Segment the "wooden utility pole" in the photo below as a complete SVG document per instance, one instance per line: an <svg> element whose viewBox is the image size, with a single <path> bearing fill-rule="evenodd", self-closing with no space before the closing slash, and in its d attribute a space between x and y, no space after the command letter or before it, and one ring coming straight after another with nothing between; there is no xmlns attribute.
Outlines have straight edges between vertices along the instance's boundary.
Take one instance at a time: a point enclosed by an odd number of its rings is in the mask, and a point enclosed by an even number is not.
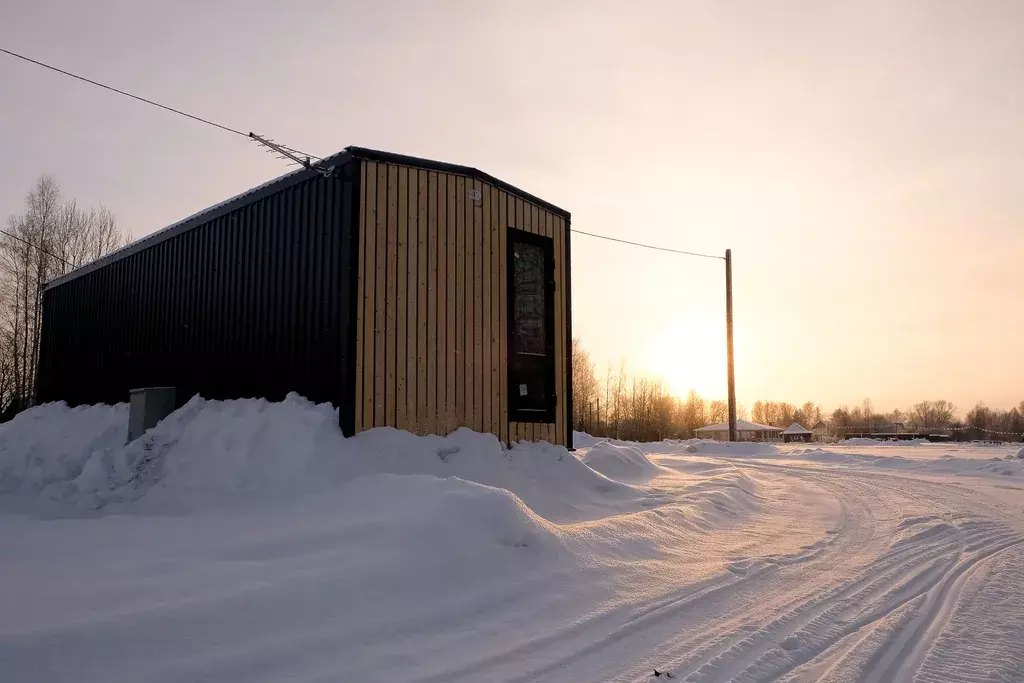
<svg viewBox="0 0 1024 683"><path fill-rule="evenodd" d="M727 249L725 253L726 275L726 313L727 335L727 361L729 442L737 440L736 422L737 418L737 411L735 389L733 327L732 265L731 249Z"/></svg>

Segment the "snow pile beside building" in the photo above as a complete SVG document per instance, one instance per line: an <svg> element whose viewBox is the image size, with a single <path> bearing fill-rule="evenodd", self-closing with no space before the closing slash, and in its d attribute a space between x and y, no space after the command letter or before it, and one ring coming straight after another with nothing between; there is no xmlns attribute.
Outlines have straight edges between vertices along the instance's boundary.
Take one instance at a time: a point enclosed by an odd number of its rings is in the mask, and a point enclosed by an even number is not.
<svg viewBox="0 0 1024 683"><path fill-rule="evenodd" d="M578 431L573 431L573 448L588 448L605 440L603 437L596 437L584 432Z"/></svg>
<svg viewBox="0 0 1024 683"><path fill-rule="evenodd" d="M383 474L357 478L343 486L329 503L325 498L323 505L341 518L354 520L347 528L358 536L379 530L393 537L375 540L381 544L404 548L419 563L443 556L448 564L467 554L476 555L483 548L498 546L506 548L529 548L533 552L560 548L554 526L531 511L518 497L506 490L483 485L453 477L444 479L423 475L403 475ZM367 538L352 538L363 548Z"/></svg>
<svg viewBox="0 0 1024 683"><path fill-rule="evenodd" d="M463 428L447 436L420 436L389 428L378 428L358 435L348 441L355 449L355 458L382 471L405 474L429 474L439 477L452 476L511 491L521 498L531 509L547 519L560 522L579 521L640 509L645 495L625 484L612 480L593 470L562 447L543 443L521 442L506 450L492 434L482 434Z"/></svg>
<svg viewBox="0 0 1024 683"><path fill-rule="evenodd" d="M336 410L328 404L316 405L294 393L281 402L252 399L216 401L195 397L133 443L126 445L127 406L103 406L69 409L61 403L29 410L0 430L0 491L43 492L43 498L72 504L80 509L184 514L197 509L263 505L338 488L357 477L384 474L423 474L442 478L453 477L511 491L537 513L554 521L576 521L641 509L645 494L594 471L559 445L520 443L507 450L494 436L461 429L448 436L419 436L389 428L375 429L347 439L339 432Z"/></svg>
<svg viewBox="0 0 1024 683"><path fill-rule="evenodd" d="M583 455L582 460L586 465L611 479L631 483L640 483L645 482L662 473L663 469L648 459L641 450L633 446L625 445L619 445L605 441L601 441L590 447L588 451Z"/></svg>
<svg viewBox="0 0 1024 683"><path fill-rule="evenodd" d="M130 503L145 498L141 506L152 511L175 512L214 505L256 500L267 502L328 489L372 469L358 467L358 460L342 457L349 450L337 426L337 412L328 404L316 405L292 393L282 403L258 399L207 401L197 396L119 452L98 455L92 459L67 493L90 507Z"/></svg>
<svg viewBox="0 0 1024 683"><path fill-rule="evenodd" d="M0 426L0 493L51 493L48 488L54 486L59 487L64 483L77 477L90 459L108 457L112 453L123 448L127 438L128 404L85 406L70 408L62 402L34 407L19 414L14 419Z"/></svg>

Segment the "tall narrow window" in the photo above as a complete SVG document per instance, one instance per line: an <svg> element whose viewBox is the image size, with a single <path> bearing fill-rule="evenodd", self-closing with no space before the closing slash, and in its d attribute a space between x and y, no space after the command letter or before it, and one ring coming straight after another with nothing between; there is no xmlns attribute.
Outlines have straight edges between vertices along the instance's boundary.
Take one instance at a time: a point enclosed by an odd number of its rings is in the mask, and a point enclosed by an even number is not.
<svg viewBox="0 0 1024 683"><path fill-rule="evenodd" d="M555 414L554 351L554 279L553 242L551 238L509 228L508 269L508 322L509 336L508 341L509 421L530 422L553 422Z"/></svg>

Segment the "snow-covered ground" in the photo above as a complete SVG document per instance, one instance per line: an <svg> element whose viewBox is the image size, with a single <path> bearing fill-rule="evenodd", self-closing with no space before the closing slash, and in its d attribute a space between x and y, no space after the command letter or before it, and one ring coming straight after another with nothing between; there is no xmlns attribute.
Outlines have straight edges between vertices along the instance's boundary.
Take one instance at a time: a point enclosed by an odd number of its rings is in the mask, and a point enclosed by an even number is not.
<svg viewBox="0 0 1024 683"><path fill-rule="evenodd" d="M51 405L31 410L0 429L0 681L648 681L656 668L688 681L1024 681L1024 463L1016 447L864 444L772 446L691 441L650 444L607 443L581 434L579 451L525 443L506 450L493 437L462 430L448 437L417 437L387 429L342 439L333 409L292 397L282 403L194 400L127 448L125 407L67 408Z"/></svg>

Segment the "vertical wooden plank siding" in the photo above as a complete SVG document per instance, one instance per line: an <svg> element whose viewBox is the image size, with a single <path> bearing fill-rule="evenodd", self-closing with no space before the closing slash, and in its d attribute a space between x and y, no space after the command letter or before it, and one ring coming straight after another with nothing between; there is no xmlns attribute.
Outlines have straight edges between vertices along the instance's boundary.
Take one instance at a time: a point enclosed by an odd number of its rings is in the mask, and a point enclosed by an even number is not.
<svg viewBox="0 0 1024 683"><path fill-rule="evenodd" d="M361 267L365 272L365 294L360 313L363 317L360 326L364 332L363 340L364 352L364 381L362 386L363 396L361 401L364 405L361 429L368 429L374 427L376 398L375 381L377 363L375 354L376 320L376 283L378 276L376 264L377 180L379 173L377 163L365 162L366 169L366 189L364 194L366 205L366 223L362 226L365 239ZM264 284L267 289L271 286L269 277Z"/></svg>
<svg viewBox="0 0 1024 683"><path fill-rule="evenodd" d="M407 300L406 279L402 276L408 267L408 242L409 234L407 197L409 184L409 169L403 166L398 168L397 209L397 256L396 267L397 291L393 306L389 300L389 321L394 317L398 317L395 338L397 346L395 350L396 363L395 372L395 391L396 397L394 426L400 429L407 429L410 425L407 420L406 403L404 399L406 392L407 345L406 341L409 316L403 314ZM392 316L390 312L391 307L398 311L398 316Z"/></svg>
<svg viewBox="0 0 1024 683"><path fill-rule="evenodd" d="M556 408L554 430L549 440L553 443L558 443L560 439L564 441L564 433L563 406L565 402L563 398L565 361L564 354L558 350L565 349L564 320L561 309L564 304L564 289L561 283L563 248L558 227L554 215L546 213L545 218L548 234L553 238L554 244L555 273L555 293L554 297L555 305L554 317L555 347L555 393L558 401Z"/></svg>
<svg viewBox="0 0 1024 683"><path fill-rule="evenodd" d="M499 190L498 195L498 220L499 228L498 253L498 275L499 309L498 321L499 339L499 381L500 403L499 407L500 433L499 439L506 442L511 442L509 427L508 402L507 342L507 230L510 224L508 209L509 198L506 192Z"/></svg>
<svg viewBox="0 0 1024 683"><path fill-rule="evenodd" d="M465 416L466 396L465 390L467 365L466 342L466 282L465 265L466 255L465 235L466 231L465 220L465 196L466 192L465 179L461 176L456 178L456 255L456 298L455 302L456 332L454 349L456 358L455 371L456 408L453 427L466 426Z"/></svg>
<svg viewBox="0 0 1024 683"><path fill-rule="evenodd" d="M491 187L481 184L482 200L482 224L483 250L481 256L483 267L483 286L482 351L482 423L484 432L497 433L497 425L492 413L492 407L496 399L496 387L492 383L492 373L493 363L491 350L493 341L491 334L493 315L491 303L494 286L491 269L491 239L493 224L491 218Z"/></svg>
<svg viewBox="0 0 1024 683"><path fill-rule="evenodd" d="M385 342L386 366L385 411L384 424L395 425L396 407L395 378L397 358L397 345L396 324L398 315L397 290L398 277L397 260L398 190L398 165L387 164L387 219L386 223L387 241L386 261L384 266L386 281L386 294L385 309L386 327Z"/></svg>
<svg viewBox="0 0 1024 683"><path fill-rule="evenodd" d="M473 428L478 431L485 431L483 416L483 407L487 404L483 392L483 375L490 370L483 365L483 293L487 284L483 277L484 244L482 183L474 178L473 183L474 197L480 197L473 200L473 274L473 361L474 365L473 382Z"/></svg>
<svg viewBox="0 0 1024 683"><path fill-rule="evenodd" d="M491 305L490 338L492 403L491 410L491 422L494 434L501 435L501 425L500 404L501 400L500 387L500 357L498 349L499 335L498 321L500 317L501 307L498 299L500 291L497 280L500 276L500 269L498 265L498 247L499 235L504 235L504 231L499 228L499 191L495 188L489 188L490 198L490 253L491 279L490 284Z"/></svg>
<svg viewBox="0 0 1024 683"><path fill-rule="evenodd" d="M418 250L417 271L418 303L415 329L416 337L416 353L415 358L417 375L416 396L418 423L417 433L429 433L428 406L428 358L433 355L427 343L428 317L427 282L429 273L428 252L432 247L429 241L428 208L428 176L426 170L418 170L417 175Z"/></svg>
<svg viewBox="0 0 1024 683"><path fill-rule="evenodd" d="M408 235L407 252L407 268L398 275L406 281L407 295L407 305L401 310L410 322L407 328L407 355L401 360L406 366L406 391L401 400L406 403L410 432L419 433L421 407L417 402L418 381L417 362L419 351L417 347L417 329L420 323L418 314L419 306L418 280L419 276L418 245L420 230L418 204L419 187L416 169L410 169L410 177L406 195Z"/></svg>
<svg viewBox="0 0 1024 683"><path fill-rule="evenodd" d="M355 428L360 431L377 426L392 426L418 433L446 434L461 426L492 433L510 444L519 440L565 442L568 396L565 322L567 315L564 219L503 189L457 174L393 164L363 162L359 227L357 292ZM513 227L553 239L554 246L554 323L556 413L552 423L510 422L508 400L508 314L507 229Z"/></svg>
<svg viewBox="0 0 1024 683"><path fill-rule="evenodd" d="M428 253L426 291L427 309L426 332L426 417L421 422L421 427L425 433L437 433L437 375L439 350L438 337L438 263L439 257L443 258L443 248L438 239L438 180L436 171L427 172L426 197L427 245Z"/></svg>
<svg viewBox="0 0 1024 683"><path fill-rule="evenodd" d="M374 367L374 411L371 426L380 426L386 424L385 413L385 378L386 356L385 352L387 281L386 277L387 231L387 215L388 173L386 164L377 164L377 175L376 248L374 271L376 280L374 304L374 353L376 361Z"/></svg>
<svg viewBox="0 0 1024 683"><path fill-rule="evenodd" d="M476 287L474 272L475 254L474 201L469 198L469 193L472 189L472 179L467 179L462 193L465 225L465 274L463 294L463 303L465 311L464 328L463 364L464 370L463 385L462 389L465 397L461 419L463 425L475 429L474 410L476 406L476 398L474 393L475 377L477 370L474 360L475 356L474 321L474 291Z"/></svg>
<svg viewBox="0 0 1024 683"><path fill-rule="evenodd" d="M559 308L562 318L562 326L560 332L563 336L563 349L571 345L569 319L570 296L569 277L569 261L570 255L566 247L568 225L561 216L555 216L554 220L558 229L556 236L562 249L561 256L562 260L558 264L557 272L560 296L560 304ZM563 429L556 435L557 443L566 443L566 434L571 428L570 396L571 368L570 358L563 352L558 355L562 359L563 371L561 391L559 395L559 413L563 422Z"/></svg>
<svg viewBox="0 0 1024 683"><path fill-rule="evenodd" d="M447 326L446 408L445 433L450 433L457 425L456 417L457 411L457 379L456 368L457 364L458 338L457 330L461 331L456 314L457 279L458 243L456 199L457 185L455 176L445 174L447 189L447 208L446 212L447 234L447 290L446 294Z"/></svg>
<svg viewBox="0 0 1024 683"><path fill-rule="evenodd" d="M447 175L438 173L437 177L436 210L437 234L437 279L436 283L437 301L437 368L436 419L435 430L442 435L447 434L447 309L447 297L448 279L447 275L448 243L447 218Z"/></svg>

